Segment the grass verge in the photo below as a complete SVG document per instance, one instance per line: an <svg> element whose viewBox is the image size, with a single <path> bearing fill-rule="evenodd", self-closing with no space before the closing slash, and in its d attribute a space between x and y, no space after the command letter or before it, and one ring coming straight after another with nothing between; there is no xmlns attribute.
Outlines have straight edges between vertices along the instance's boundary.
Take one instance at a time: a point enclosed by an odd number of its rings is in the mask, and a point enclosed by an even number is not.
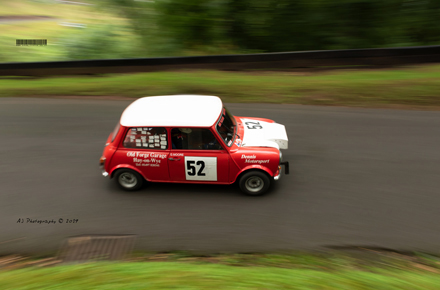
<svg viewBox="0 0 440 290"><path fill-rule="evenodd" d="M223 254L207 256L197 256L188 252L156 253L134 253L128 262L93 262L86 264L58 266L47 268L30 267L12 270L4 267L0 272L0 289L397 289L439 289L440 281L440 259L435 256L418 253L409 255L396 252L365 249L349 253L345 252L270 254Z"/></svg>
<svg viewBox="0 0 440 290"><path fill-rule="evenodd" d="M440 65L435 65L377 70L344 70L314 73L253 71L249 72L201 71L183 71L73 77L33 78L6 78L0 79L0 97L23 96L110 96L133 97L173 94L206 94L220 96L224 102L237 102L288 103L310 105L326 105L368 107L384 107L403 106L421 108L440 108Z"/></svg>
<svg viewBox="0 0 440 290"><path fill-rule="evenodd" d="M79 265L63 266L41 269L28 269L0 272L0 289L132 289L339 289L412 289L437 289L440 284L440 275L427 272L413 272L398 270L378 270L374 272L370 272L351 270L343 270L330 272L302 269L286 269L271 267L236 267L221 265L192 264L175 262L129 263L107 263L102 262Z"/></svg>

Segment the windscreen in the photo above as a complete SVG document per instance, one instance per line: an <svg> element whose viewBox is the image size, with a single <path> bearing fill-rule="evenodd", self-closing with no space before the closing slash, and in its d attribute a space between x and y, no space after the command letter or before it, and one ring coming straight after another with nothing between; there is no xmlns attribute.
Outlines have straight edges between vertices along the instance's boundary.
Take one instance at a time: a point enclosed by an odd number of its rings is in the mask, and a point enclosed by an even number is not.
<svg viewBox="0 0 440 290"><path fill-rule="evenodd" d="M232 144L235 136L236 125L235 117L231 114L229 112L225 107L223 107L222 114L217 124L217 128L216 128L219 134L224 141L229 148Z"/></svg>

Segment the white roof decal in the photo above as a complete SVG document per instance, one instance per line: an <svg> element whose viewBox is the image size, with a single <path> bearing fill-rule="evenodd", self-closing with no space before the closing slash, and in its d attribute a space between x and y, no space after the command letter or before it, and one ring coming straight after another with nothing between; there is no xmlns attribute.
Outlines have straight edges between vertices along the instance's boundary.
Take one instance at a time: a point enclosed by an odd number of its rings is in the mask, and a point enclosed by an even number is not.
<svg viewBox="0 0 440 290"><path fill-rule="evenodd" d="M189 95L174 95L170 96L163 96L145 97L138 99L128 106L122 114L120 121L122 126L131 127L153 126L172 127L209 127L213 125L220 115L223 107L221 99L215 96Z"/></svg>

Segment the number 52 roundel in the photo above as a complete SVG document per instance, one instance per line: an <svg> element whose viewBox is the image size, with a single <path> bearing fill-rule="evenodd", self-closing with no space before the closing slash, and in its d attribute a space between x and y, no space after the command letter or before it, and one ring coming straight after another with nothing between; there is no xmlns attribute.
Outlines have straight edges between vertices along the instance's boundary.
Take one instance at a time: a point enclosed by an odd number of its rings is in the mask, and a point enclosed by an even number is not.
<svg viewBox="0 0 440 290"><path fill-rule="evenodd" d="M196 180L213 181L217 181L217 157L205 157L185 156L185 168L186 180Z"/></svg>

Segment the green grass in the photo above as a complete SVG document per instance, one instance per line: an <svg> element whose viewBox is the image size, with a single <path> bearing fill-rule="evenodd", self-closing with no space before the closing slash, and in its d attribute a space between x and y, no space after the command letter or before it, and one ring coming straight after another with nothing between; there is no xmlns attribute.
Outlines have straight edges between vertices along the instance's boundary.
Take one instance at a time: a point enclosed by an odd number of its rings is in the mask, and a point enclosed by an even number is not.
<svg viewBox="0 0 440 290"><path fill-rule="evenodd" d="M427 272L413 272L398 270L379 270L375 272L370 272L351 270L343 270L330 272L302 269L286 269L271 267L234 267L230 266L172 262L130 263L105 263L101 262L81 265L61 266L51 268L37 269L31 268L0 272L0 289L61 289L65 290L72 289L181 289L313 289L384 289L408 290L425 289L440 289L440 275Z"/></svg>
<svg viewBox="0 0 440 290"><path fill-rule="evenodd" d="M29 267L23 268L31 258L14 265L8 265L0 271L0 289L330 289L412 289L440 289L440 257L420 253L404 254L383 250L359 249L351 252L338 251L310 253L236 254L222 254L201 256L190 252L181 251L166 253L134 252L127 262L93 262L85 264L58 266L47 268Z"/></svg>
<svg viewBox="0 0 440 290"><path fill-rule="evenodd" d="M172 94L206 94L220 96L224 102L239 102L288 103L310 105L327 105L369 107L386 107L401 106L421 108L433 108L440 107L440 65L434 65L426 66L376 70L344 70L315 73L253 71L247 72L198 71L162 72L78 77L30 78L6 78L0 79L0 97L21 96L106 96L137 97Z"/></svg>

